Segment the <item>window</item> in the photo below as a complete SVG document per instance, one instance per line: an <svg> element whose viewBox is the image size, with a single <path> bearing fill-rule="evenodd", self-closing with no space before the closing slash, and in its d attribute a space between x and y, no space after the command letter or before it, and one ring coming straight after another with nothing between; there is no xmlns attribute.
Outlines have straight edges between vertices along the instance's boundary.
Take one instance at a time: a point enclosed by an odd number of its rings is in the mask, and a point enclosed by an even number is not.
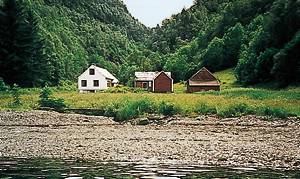
<svg viewBox="0 0 300 179"><path fill-rule="evenodd" d="M107 87L112 87L112 80L107 80Z"/></svg>
<svg viewBox="0 0 300 179"><path fill-rule="evenodd" d="M142 84L143 88L148 88L148 83L147 82L143 82Z"/></svg>
<svg viewBox="0 0 300 179"><path fill-rule="evenodd" d="M94 80L94 87L99 87L99 80Z"/></svg>
<svg viewBox="0 0 300 179"><path fill-rule="evenodd" d="M91 75L95 75L95 69L89 69L89 74Z"/></svg>
<svg viewBox="0 0 300 179"><path fill-rule="evenodd" d="M81 80L81 86L83 87L87 87L87 80Z"/></svg>

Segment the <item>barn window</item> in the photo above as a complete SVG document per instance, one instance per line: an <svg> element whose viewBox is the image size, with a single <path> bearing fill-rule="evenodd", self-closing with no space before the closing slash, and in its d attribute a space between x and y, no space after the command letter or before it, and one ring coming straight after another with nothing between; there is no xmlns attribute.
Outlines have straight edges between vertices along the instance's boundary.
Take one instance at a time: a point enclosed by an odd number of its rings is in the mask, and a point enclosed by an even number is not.
<svg viewBox="0 0 300 179"><path fill-rule="evenodd" d="M89 74L91 75L95 75L95 69L89 69Z"/></svg>
<svg viewBox="0 0 300 179"><path fill-rule="evenodd" d="M83 87L87 87L87 80L81 80L81 86Z"/></svg>
<svg viewBox="0 0 300 179"><path fill-rule="evenodd" d="M99 87L99 80L94 80L94 87Z"/></svg>

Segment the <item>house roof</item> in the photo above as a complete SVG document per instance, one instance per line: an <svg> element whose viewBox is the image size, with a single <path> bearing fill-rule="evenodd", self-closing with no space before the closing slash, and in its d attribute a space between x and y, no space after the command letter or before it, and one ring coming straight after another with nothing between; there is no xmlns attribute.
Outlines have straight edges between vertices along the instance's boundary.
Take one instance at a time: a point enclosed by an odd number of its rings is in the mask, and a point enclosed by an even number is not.
<svg viewBox="0 0 300 179"><path fill-rule="evenodd" d="M103 68L98 67L94 65L91 65L88 69L94 68L95 70L96 71L101 74L106 78L112 80L113 83L117 83L119 82L117 78L114 76L107 70Z"/></svg>
<svg viewBox="0 0 300 179"><path fill-rule="evenodd" d="M164 73L162 72L135 72L136 81L153 81L156 77L162 73ZM170 79L172 79L171 76L171 72L164 72Z"/></svg>
<svg viewBox="0 0 300 179"><path fill-rule="evenodd" d="M219 80L207 69L204 67L203 67L188 80L188 84L191 86L219 86L220 84Z"/></svg>
<svg viewBox="0 0 300 179"><path fill-rule="evenodd" d="M105 79L106 78L113 80L112 82L114 83L118 83L119 82L117 78L114 76L107 70L106 69L95 66L95 69L99 71L104 77L105 75Z"/></svg>

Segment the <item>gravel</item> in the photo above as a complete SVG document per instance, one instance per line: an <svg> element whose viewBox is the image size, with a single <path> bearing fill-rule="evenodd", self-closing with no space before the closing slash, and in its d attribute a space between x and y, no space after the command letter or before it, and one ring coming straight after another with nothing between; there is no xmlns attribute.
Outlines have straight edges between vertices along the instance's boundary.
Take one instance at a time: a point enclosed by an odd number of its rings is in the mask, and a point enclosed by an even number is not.
<svg viewBox="0 0 300 179"><path fill-rule="evenodd" d="M166 163L228 166L270 168L300 169L300 126L299 119L293 118L282 120L269 120L253 116L249 116L237 118L220 119L213 116L209 117L201 116L197 118L185 118L177 117L160 119L166 121L159 125L153 124L144 126L116 123L110 118L58 113L54 112L33 111L29 112L0 112L0 157L19 157L34 158L38 157L53 158L77 158L104 161L156 163Z"/></svg>

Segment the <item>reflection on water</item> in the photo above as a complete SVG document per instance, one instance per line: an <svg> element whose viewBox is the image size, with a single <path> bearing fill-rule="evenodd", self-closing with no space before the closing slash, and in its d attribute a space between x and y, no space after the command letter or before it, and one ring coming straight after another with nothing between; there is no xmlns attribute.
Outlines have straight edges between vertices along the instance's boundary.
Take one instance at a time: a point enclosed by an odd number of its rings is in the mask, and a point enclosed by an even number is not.
<svg viewBox="0 0 300 179"><path fill-rule="evenodd" d="M151 178L164 179L199 178L300 178L300 171L292 171L272 170L249 168L224 168L205 166L200 166L194 165L188 166L165 164L153 165L155 164L136 164L123 162L117 163L112 163L92 161L66 160L38 159L16 159L0 158L0 178L66 178L71 179L92 178L96 179L117 178L139 178L146 179Z"/></svg>

